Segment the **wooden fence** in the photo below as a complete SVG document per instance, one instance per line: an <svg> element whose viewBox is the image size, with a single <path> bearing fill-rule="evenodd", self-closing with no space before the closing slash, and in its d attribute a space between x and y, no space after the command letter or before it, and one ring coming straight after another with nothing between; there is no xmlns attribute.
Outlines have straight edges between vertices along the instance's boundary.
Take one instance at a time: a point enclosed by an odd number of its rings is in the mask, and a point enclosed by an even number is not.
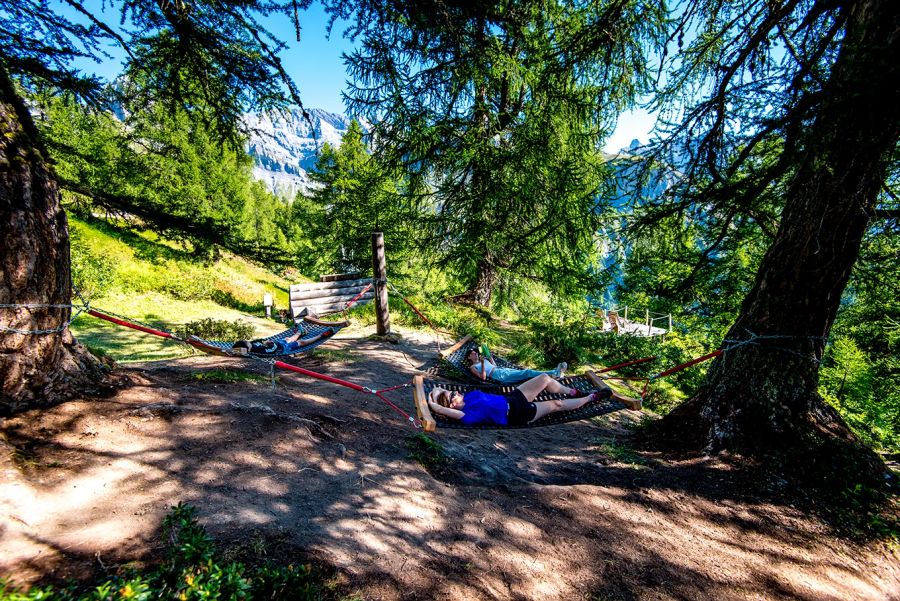
<svg viewBox="0 0 900 601"><path fill-rule="evenodd" d="M358 277L362 274L334 274L321 276L320 282L290 285L290 304L292 317L296 317L305 309L316 315L323 315L343 311L347 305L351 301L372 283L372 279ZM369 302L375 297L374 287L370 287L355 303L358 304Z"/></svg>

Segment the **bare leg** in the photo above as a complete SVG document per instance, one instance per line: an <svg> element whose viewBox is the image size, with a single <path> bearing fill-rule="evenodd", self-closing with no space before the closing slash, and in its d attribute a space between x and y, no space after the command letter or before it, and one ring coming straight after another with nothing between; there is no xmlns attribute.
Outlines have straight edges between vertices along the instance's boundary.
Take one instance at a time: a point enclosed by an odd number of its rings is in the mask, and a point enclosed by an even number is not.
<svg viewBox="0 0 900 601"><path fill-rule="evenodd" d="M521 384L517 387L523 394L528 402L532 402L542 391L547 390L552 393L554 392L559 393L567 392L568 388L561 385L546 374L541 374Z"/></svg>
<svg viewBox="0 0 900 601"><path fill-rule="evenodd" d="M595 395L591 394L583 397L536 402L535 404L537 411L535 416L529 423L533 422L548 414L561 411L570 411L580 408L591 400Z"/></svg>
<svg viewBox="0 0 900 601"><path fill-rule="evenodd" d="M543 392L546 391L552 394L562 394L571 395L575 389L565 386L545 373L523 383L517 387L524 395L529 402L532 401ZM573 394L577 394L576 390Z"/></svg>

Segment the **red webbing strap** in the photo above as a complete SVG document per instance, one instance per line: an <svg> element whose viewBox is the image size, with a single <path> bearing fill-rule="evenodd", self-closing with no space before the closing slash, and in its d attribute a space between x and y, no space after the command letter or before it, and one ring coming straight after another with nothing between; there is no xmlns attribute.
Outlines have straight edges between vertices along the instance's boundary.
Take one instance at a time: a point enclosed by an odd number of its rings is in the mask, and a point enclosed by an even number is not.
<svg viewBox="0 0 900 601"><path fill-rule="evenodd" d="M381 394L382 391L375 391L370 389L348 381L311 371L300 367L276 360L273 364L277 367L305 375L317 379L325 381L352 389L361 392L373 394L390 406L396 411L402 415L417 428L421 428L420 423ZM384 390L392 390L393 388Z"/></svg>
<svg viewBox="0 0 900 601"><path fill-rule="evenodd" d="M641 399L643 400L648 390L651 381L677 372L720 355L724 352L722 349L717 350L687 362L676 366L648 378L641 394Z"/></svg>
<svg viewBox="0 0 900 601"><path fill-rule="evenodd" d="M360 293L345 305L344 311L348 310L351 306L357 302L373 285L373 283L368 284Z"/></svg>
<svg viewBox="0 0 900 601"><path fill-rule="evenodd" d="M651 379L657 379L675 373L698 363L705 361L722 354L723 350L719 349L710 353L664 371L651 377Z"/></svg>
<svg viewBox="0 0 900 601"><path fill-rule="evenodd" d="M650 376L644 384L644 388L641 392L641 400L643 401L645 396L647 395L647 391L650 387L650 381L665 377L697 364L709 360L722 354L722 349L717 350L697 358L668 369L660 372L654 376Z"/></svg>
<svg viewBox="0 0 900 601"><path fill-rule="evenodd" d="M391 286L394 290L409 307L435 332L447 335L449 333L443 330L439 329L420 311L392 285ZM440 341L436 336L435 340L438 351L438 354L441 354L441 346Z"/></svg>
<svg viewBox="0 0 900 601"><path fill-rule="evenodd" d="M170 333L151 328L110 316L93 309L89 309L87 313L95 317L123 326L165 338L176 338Z"/></svg>
<svg viewBox="0 0 900 601"><path fill-rule="evenodd" d="M656 360L658 358L655 356L648 357L622 363L605 368L596 373L603 373L616 370L620 368L643 363L650 361Z"/></svg>

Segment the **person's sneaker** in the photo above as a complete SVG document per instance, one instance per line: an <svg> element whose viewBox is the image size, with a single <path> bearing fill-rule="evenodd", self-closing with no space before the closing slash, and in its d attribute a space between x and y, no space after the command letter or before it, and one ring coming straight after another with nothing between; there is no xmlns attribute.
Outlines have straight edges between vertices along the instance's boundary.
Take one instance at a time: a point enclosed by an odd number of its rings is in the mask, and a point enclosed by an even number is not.
<svg viewBox="0 0 900 601"><path fill-rule="evenodd" d="M591 394L590 402L603 401L610 399L614 393L610 388L606 388L595 392Z"/></svg>
<svg viewBox="0 0 900 601"><path fill-rule="evenodd" d="M558 364L555 370L557 377L564 377L565 372L568 366L567 362L563 361Z"/></svg>

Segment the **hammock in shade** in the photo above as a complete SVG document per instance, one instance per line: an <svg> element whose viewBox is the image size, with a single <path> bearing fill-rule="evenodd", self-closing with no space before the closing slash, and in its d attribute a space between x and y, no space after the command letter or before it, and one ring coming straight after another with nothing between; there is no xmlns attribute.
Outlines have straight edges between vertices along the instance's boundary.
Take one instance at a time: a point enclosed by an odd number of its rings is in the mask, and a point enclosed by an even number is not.
<svg viewBox="0 0 900 601"><path fill-rule="evenodd" d="M480 383L483 388L486 385L472 374L469 369L470 363L467 357L470 352L479 350L479 345L473 340L471 335L467 335L453 346L440 353L441 358L463 378L467 381ZM505 359L495 354L491 354L491 358L497 367L519 370L524 368Z"/></svg>
<svg viewBox="0 0 900 601"><path fill-rule="evenodd" d="M253 343L280 342L294 335L299 331L301 334L299 342L303 345L289 352L246 353L246 355L257 357L269 357L288 356L307 352L328 340L341 329L350 324L346 321L338 322L324 321L309 317L305 317L298 321L295 326L277 334L261 339L255 339ZM194 336L189 336L184 342L205 353L224 356L243 356L244 353L234 352L233 347L236 341L225 341L207 340ZM303 344L303 339L313 337L326 333L308 344ZM283 349L283 345L277 347Z"/></svg>
<svg viewBox="0 0 900 601"><path fill-rule="evenodd" d="M473 390L484 390L493 393L509 394L517 387L512 385L496 386L483 386L467 385L430 381L421 376L416 376L413 381L415 406L424 429L429 432L436 430L438 426L442 428L471 429L506 429L539 427L559 424L586 419L623 409L640 410L642 406L641 401L637 400L620 401L612 398L592 401L573 411L551 413L536 421L527 424L500 426L493 424L468 425L456 420L432 413L427 403L428 394L436 387L464 394ZM569 387L574 388L585 395L604 388L604 383L595 373L590 371L583 375L562 378L560 382ZM565 394L552 394L544 392L534 400L543 401L567 398Z"/></svg>

